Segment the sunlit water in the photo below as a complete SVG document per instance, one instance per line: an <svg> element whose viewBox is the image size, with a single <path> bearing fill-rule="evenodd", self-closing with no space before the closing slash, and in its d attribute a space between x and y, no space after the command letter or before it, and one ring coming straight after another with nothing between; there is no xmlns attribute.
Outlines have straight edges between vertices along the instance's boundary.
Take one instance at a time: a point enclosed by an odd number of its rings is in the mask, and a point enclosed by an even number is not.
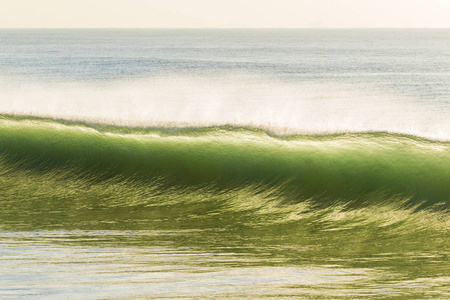
<svg viewBox="0 0 450 300"><path fill-rule="evenodd" d="M0 30L0 245L0 299L36 299L273 298L365 299L369 298L450 299L450 220L448 215L450 192L450 30Z"/></svg>
<svg viewBox="0 0 450 300"><path fill-rule="evenodd" d="M382 297L417 298L446 298L448 294L448 269L441 265L444 258L442 253L430 252L379 252L373 253L370 248L356 255L351 253L351 249L338 249L323 244L304 244L300 241L293 242L294 237L279 237L275 240L284 244L273 244L273 236L231 236L219 231L194 232L172 231L96 231L46 231L38 232L3 233L1 291L4 299L17 299L25 297L48 299L113 298L230 297L276 297L285 296L329 298L361 298Z"/></svg>

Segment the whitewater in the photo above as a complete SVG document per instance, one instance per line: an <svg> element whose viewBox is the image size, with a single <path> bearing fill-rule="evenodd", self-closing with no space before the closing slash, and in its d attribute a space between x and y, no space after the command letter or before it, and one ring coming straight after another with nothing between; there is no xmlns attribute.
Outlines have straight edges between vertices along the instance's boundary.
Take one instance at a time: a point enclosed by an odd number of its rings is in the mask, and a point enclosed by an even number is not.
<svg viewBox="0 0 450 300"><path fill-rule="evenodd" d="M66 299L235 298L449 298L449 287L450 114L450 30L65 30L0 30L0 298Z"/></svg>

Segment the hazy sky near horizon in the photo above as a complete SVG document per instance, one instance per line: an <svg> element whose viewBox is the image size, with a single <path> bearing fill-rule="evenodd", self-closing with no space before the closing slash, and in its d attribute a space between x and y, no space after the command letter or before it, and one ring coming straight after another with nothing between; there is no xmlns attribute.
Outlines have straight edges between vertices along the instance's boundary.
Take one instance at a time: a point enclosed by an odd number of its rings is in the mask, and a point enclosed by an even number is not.
<svg viewBox="0 0 450 300"><path fill-rule="evenodd" d="M435 28L450 28L450 0L16 0L12 1L0 0L0 28L80 28L93 27L184 28L198 27L203 28L264 28L278 27L282 28L299 27L351 27L362 28L366 27Z"/></svg>

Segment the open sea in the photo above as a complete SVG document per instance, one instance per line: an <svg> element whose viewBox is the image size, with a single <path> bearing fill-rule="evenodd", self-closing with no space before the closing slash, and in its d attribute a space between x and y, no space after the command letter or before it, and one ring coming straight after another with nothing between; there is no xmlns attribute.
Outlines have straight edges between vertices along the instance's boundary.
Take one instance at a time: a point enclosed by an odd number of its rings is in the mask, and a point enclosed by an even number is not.
<svg viewBox="0 0 450 300"><path fill-rule="evenodd" d="M89 29L31 30L0 29L0 299L262 299L450 299L450 29L371 29L253 29L249 30Z"/></svg>

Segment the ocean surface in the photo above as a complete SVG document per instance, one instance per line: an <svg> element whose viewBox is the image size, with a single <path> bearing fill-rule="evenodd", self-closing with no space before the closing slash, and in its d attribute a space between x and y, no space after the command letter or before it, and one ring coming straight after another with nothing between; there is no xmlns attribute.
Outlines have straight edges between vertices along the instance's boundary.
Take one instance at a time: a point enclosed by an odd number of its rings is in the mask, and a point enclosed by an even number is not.
<svg viewBox="0 0 450 300"><path fill-rule="evenodd" d="M0 30L0 299L146 299L163 298L202 299L206 298L405 299L449 299L450 291L450 30L345 30L341 29L163 30L88 29L84 30Z"/></svg>

